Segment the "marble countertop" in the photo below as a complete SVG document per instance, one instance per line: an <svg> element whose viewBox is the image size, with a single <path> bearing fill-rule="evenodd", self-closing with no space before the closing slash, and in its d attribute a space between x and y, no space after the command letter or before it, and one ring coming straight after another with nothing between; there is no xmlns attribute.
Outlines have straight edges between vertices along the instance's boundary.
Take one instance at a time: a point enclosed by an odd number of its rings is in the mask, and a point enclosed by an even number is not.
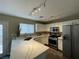
<svg viewBox="0 0 79 59"><path fill-rule="evenodd" d="M35 39L33 37L31 40L27 41L24 41L23 38L21 38L19 39L13 40L12 43L11 50L10 59L33 59L38 56L44 52L49 49L48 47L32 39Z"/></svg>

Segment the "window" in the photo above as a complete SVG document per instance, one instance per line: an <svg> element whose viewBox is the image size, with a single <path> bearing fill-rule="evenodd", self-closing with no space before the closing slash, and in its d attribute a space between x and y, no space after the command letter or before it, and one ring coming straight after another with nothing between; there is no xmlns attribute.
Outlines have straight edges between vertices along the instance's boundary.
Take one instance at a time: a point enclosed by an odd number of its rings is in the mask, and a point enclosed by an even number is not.
<svg viewBox="0 0 79 59"><path fill-rule="evenodd" d="M0 54L4 53L3 52L3 27L4 26L0 25Z"/></svg>
<svg viewBox="0 0 79 59"><path fill-rule="evenodd" d="M34 33L34 24L28 24L20 23L20 34L23 34Z"/></svg>

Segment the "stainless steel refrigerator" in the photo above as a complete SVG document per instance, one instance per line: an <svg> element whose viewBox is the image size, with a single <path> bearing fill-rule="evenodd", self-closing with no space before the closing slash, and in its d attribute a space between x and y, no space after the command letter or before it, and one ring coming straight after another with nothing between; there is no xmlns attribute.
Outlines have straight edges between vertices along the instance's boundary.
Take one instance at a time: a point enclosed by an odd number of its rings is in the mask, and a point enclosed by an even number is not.
<svg viewBox="0 0 79 59"><path fill-rule="evenodd" d="M63 28L63 33L62 31L63 35L63 52L64 56L65 56L72 59L79 59L79 24L75 24L77 25L64 25Z"/></svg>

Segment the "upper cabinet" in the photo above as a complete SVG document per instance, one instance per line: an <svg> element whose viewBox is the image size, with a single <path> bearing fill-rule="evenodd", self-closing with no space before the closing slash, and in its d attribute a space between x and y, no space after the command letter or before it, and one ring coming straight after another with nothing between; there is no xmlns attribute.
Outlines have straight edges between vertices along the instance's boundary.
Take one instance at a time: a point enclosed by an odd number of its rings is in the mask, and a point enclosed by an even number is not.
<svg viewBox="0 0 79 59"><path fill-rule="evenodd" d="M73 24L79 24L79 19L75 19L77 20L73 20Z"/></svg>
<svg viewBox="0 0 79 59"><path fill-rule="evenodd" d="M76 19L74 20L62 22L60 22L64 25L70 25L79 24L79 19Z"/></svg>
<svg viewBox="0 0 79 59"><path fill-rule="evenodd" d="M49 26L52 27L59 27L59 31L62 32L62 23L60 22L58 23L53 23Z"/></svg>
<svg viewBox="0 0 79 59"><path fill-rule="evenodd" d="M60 22L64 25L72 25L73 23L72 19L71 21L68 21Z"/></svg>
<svg viewBox="0 0 79 59"><path fill-rule="evenodd" d="M70 25L79 24L79 19L77 19L75 20L66 21L62 22L54 23L50 24L50 27L59 27L61 33L62 31L62 27L65 25Z"/></svg>
<svg viewBox="0 0 79 59"><path fill-rule="evenodd" d="M77 20L73 20L61 22L48 24L36 24L35 27L36 32L46 31L50 31L50 27L59 27L61 33L62 31L63 24L64 25L68 25L79 24L79 19L75 19Z"/></svg>
<svg viewBox="0 0 79 59"><path fill-rule="evenodd" d="M50 26L47 24L37 24L35 25L36 29L36 33L37 32L49 31Z"/></svg>

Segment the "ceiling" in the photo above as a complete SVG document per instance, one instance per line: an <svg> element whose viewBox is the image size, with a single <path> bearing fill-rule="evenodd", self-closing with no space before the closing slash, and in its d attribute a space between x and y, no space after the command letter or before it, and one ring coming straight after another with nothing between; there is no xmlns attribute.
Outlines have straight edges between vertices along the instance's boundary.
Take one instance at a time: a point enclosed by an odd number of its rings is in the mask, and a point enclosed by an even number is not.
<svg viewBox="0 0 79 59"><path fill-rule="evenodd" d="M42 10L38 12L33 15L29 15L29 14L33 9L34 8L41 4L44 0L0 0L0 13L8 14L9 15L21 17L34 20L43 21L49 21L55 19L57 19L72 15L78 13L79 13L79 0L47 0L46 5L46 7L41 9Z"/></svg>

